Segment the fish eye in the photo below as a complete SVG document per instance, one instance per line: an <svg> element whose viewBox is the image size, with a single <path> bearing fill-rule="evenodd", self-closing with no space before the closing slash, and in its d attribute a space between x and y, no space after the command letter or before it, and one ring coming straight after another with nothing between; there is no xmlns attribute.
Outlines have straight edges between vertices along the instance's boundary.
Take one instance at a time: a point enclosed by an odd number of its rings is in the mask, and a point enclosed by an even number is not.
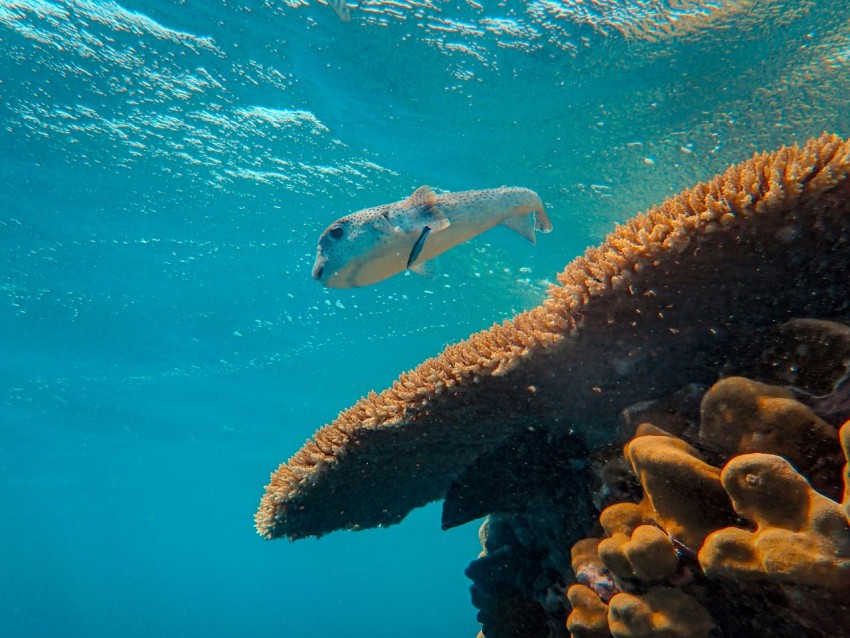
<svg viewBox="0 0 850 638"><path fill-rule="evenodd" d="M335 240L338 240L342 238L344 234L344 230L342 226L337 225L331 228L328 233L329 237Z"/></svg>

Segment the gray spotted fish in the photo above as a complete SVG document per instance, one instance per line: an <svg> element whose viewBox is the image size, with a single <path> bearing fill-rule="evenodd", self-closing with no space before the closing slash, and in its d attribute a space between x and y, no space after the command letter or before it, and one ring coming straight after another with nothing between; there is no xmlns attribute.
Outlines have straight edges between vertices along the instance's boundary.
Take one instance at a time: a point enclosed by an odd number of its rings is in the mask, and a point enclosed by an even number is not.
<svg viewBox="0 0 850 638"><path fill-rule="evenodd" d="M532 243L536 243L535 230L546 233L551 231L552 225L545 213L539 196L529 189L513 187L436 194L429 186L422 186L405 200L362 210L336 220L320 236L312 277L328 287L345 288L371 285L408 269L426 276L430 273L430 259L498 225L503 225L513 230Z"/></svg>

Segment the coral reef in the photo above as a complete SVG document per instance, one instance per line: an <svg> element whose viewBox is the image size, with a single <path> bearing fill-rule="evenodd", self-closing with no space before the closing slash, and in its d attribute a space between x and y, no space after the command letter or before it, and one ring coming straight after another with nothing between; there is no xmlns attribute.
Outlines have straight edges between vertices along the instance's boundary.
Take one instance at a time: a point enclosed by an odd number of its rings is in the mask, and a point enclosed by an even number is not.
<svg viewBox="0 0 850 638"><path fill-rule="evenodd" d="M850 582L850 518L847 510L850 487L850 420L839 432L794 398L792 391L735 376L717 381L702 398L699 430L687 429L690 442L674 436L647 422L637 427L623 454L643 490L641 501L612 504L599 514L604 537L583 539L574 545L572 567L579 583L568 590L572 610L566 625L574 638L589 636L651 636L730 637L754 635L765 636L850 636L850 604L842 599ZM823 490L815 490L806 474L818 475ZM844 505L821 492L844 495ZM718 466L705 462L700 447ZM758 613L736 613L745 606Z"/></svg>
<svg viewBox="0 0 850 638"><path fill-rule="evenodd" d="M266 538L318 536L337 529L354 529L396 523L417 506L444 497L464 470L528 428L543 424L553 432L574 428L593 451L613 440L618 412L635 402L669 395L685 380L698 384L710 383L728 354L746 346L760 330L795 317L850 318L850 179L850 143L826 134L805 144L760 154L634 218L566 267L543 305L452 346L400 378L381 394L370 393L324 428L272 476L256 517L257 530ZM487 508L487 495L478 500Z"/></svg>
<svg viewBox="0 0 850 638"><path fill-rule="evenodd" d="M639 596L626 593L619 594L612 599L608 608L608 623L611 634L616 638L706 638L714 627L714 623L705 608L693 598L677 589L666 587L656 587Z"/></svg>
<svg viewBox="0 0 850 638"><path fill-rule="evenodd" d="M608 619L608 605L591 589L583 585L572 585L567 592L568 599L573 611L569 616L567 622L567 628L573 638L610 638L611 634L609 630Z"/></svg>
<svg viewBox="0 0 850 638"><path fill-rule="evenodd" d="M577 498L571 503L543 505L523 512L490 515L480 529L482 553L465 571L473 583L471 590L473 604L479 609L478 618L486 638L531 638L543 636L554 638L567 638L565 622L567 612L566 583L570 569L570 547L591 524L592 516L586 499Z"/></svg>
<svg viewBox="0 0 850 638"><path fill-rule="evenodd" d="M741 580L774 580L778 582L837 590L850 586L850 527L840 504L815 491L804 477L784 458L768 454L747 454L733 458L723 469L722 482L731 499L736 512L743 518L756 526L754 531L732 527L713 532L699 551L699 561L706 574L713 577Z"/></svg>
<svg viewBox="0 0 850 638"><path fill-rule="evenodd" d="M570 431L557 433L540 428L532 428L508 440L497 449L476 459L451 485L443 502L442 529L448 529L496 512L520 512L538 507L549 508L555 503L566 505L576 498L576 488L587 483L587 450L580 439Z"/></svg>
<svg viewBox="0 0 850 638"><path fill-rule="evenodd" d="M567 267L541 306L454 345L407 373L381 394L371 393L324 428L272 476L256 517L257 530L265 537L297 538L398 522L413 508L444 497L444 529L489 514L481 530L482 554L466 569L485 638L597 638L850 637L850 488L850 280L850 143L825 135L806 144L756 156L636 217Z"/></svg>
<svg viewBox="0 0 850 638"><path fill-rule="evenodd" d="M688 548L698 548L707 534L725 522L730 522L734 519L726 496L721 487L719 470L704 462L697 450L681 440L670 436L639 436L626 446L626 456L644 490L647 505L643 508L651 513L651 522L658 525ZM602 526L607 528L603 511Z"/></svg>
<svg viewBox="0 0 850 638"><path fill-rule="evenodd" d="M703 401L699 437L705 449L715 452L719 459L727 459L733 455L760 452L782 456L789 461L821 490L833 497L841 498L828 468L842 461L838 447L836 430L799 401L789 389L760 383L741 377L728 377L713 387Z"/></svg>

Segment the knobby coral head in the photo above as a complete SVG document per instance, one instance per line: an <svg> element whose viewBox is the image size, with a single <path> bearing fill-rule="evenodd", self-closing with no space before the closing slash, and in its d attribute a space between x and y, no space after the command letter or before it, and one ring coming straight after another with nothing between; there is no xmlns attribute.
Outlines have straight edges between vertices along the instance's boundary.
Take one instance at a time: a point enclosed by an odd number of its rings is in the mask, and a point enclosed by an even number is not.
<svg viewBox="0 0 850 638"><path fill-rule="evenodd" d="M702 397L699 414L679 412L680 417L700 422L675 436L648 421L641 422L624 448L624 457L643 495L609 505L598 515L603 537L584 538L573 545L571 560L577 582L567 590L571 608L566 624L573 638L659 635L686 638L722 638L756 634L766 638L848 636L850 616L845 594L850 582L850 520L847 516L850 420L839 430L824 422L803 403L787 395L787 389L741 377L725 377L713 385ZM780 452L798 452L792 444L807 436L827 453L802 465L793 464ZM719 422L724 423L726 446L715 447L707 463L698 449L708 449ZM753 436L780 426L791 435L784 450L777 449L774 438ZM844 504L815 489L807 476L813 472L821 477L823 489L838 496L844 491ZM804 372L809 375L819 358L805 359ZM766 449L741 453L739 442L749 447L761 445ZM649 417L659 412L644 405L634 407ZM850 417L850 403L844 402L843 414Z"/></svg>

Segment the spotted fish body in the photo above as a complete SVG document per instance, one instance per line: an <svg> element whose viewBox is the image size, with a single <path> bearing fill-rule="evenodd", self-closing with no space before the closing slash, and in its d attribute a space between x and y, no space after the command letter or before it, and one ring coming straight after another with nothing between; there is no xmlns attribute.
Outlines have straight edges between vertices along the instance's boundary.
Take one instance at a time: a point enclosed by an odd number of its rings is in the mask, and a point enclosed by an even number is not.
<svg viewBox="0 0 850 638"><path fill-rule="evenodd" d="M313 277L328 287L343 288L365 286L378 282L407 269L427 275L429 260L501 223L536 244L535 229L546 233L553 229L538 195L529 189L512 187L438 194L424 185L405 200L362 210L341 218L326 229L319 240L316 260L312 272Z"/></svg>

